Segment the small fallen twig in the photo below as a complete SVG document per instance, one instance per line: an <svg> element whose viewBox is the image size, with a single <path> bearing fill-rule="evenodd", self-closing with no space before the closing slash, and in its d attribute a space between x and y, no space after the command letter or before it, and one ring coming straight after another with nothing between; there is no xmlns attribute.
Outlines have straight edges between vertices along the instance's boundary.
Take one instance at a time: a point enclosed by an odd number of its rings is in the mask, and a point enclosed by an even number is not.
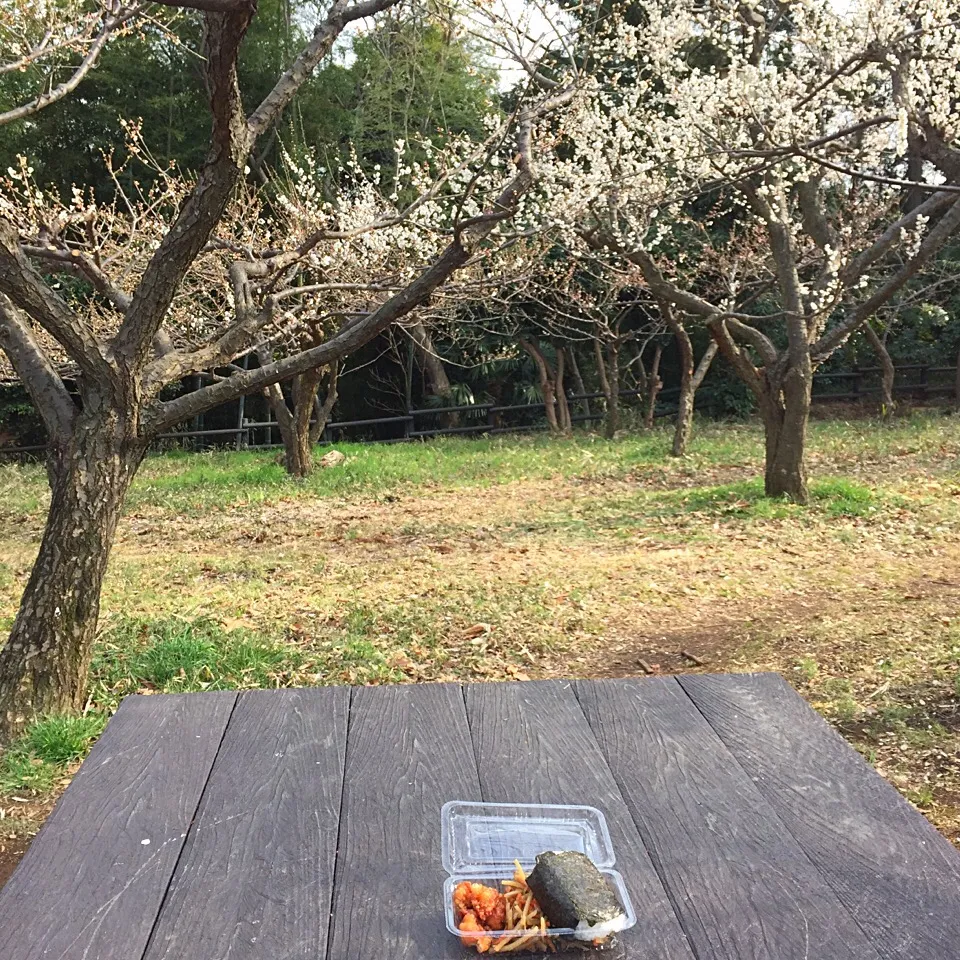
<svg viewBox="0 0 960 960"><path fill-rule="evenodd" d="M706 666L706 661L686 650L680 650L681 656L698 666Z"/></svg>
<svg viewBox="0 0 960 960"><path fill-rule="evenodd" d="M642 658L638 658L637 662L642 669L649 675L656 675L659 671L654 666L650 664Z"/></svg>

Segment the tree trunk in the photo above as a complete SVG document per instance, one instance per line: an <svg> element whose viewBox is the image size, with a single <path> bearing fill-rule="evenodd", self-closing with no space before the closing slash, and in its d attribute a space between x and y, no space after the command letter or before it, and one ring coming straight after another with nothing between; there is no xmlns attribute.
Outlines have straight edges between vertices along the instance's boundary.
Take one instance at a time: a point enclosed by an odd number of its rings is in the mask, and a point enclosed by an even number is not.
<svg viewBox="0 0 960 960"><path fill-rule="evenodd" d="M671 454L676 457L685 456L691 433L696 392L706 375L718 348L716 342L711 339L699 364L694 366L695 356L692 342L683 322L675 313L672 304L663 300L660 305L662 316L673 333L677 344L680 363L680 386L677 415Z"/></svg>
<svg viewBox="0 0 960 960"><path fill-rule="evenodd" d="M535 341L529 341L521 338L519 342L523 349L531 356L537 368L540 387L544 401L546 418L551 433L560 433L560 428L557 417L556 400L554 392L554 377L552 369Z"/></svg>
<svg viewBox="0 0 960 960"><path fill-rule="evenodd" d="M314 421L310 429L309 438L311 445L318 443L322 437L338 397L339 362L335 362L327 369L327 390L324 402L321 405L317 396L314 400Z"/></svg>
<svg viewBox="0 0 960 960"><path fill-rule="evenodd" d="M431 394L441 400L445 406L453 406L452 389L442 361L437 354L430 334L421 322L409 326L408 331L423 369ZM441 414L441 427L450 428L458 425L459 419L456 413Z"/></svg>
<svg viewBox="0 0 960 960"><path fill-rule="evenodd" d="M132 418L123 418L86 398L87 406L78 416L72 435L60 446L52 444L49 469L53 494L41 546L7 643L0 651L0 742L18 734L31 719L44 714L82 709L98 616L102 585L120 513L131 481L144 455L146 444L136 438Z"/></svg>
<svg viewBox="0 0 960 960"><path fill-rule="evenodd" d="M674 334L678 350L680 366L680 383L677 415L671 453L675 457L685 456L691 432L694 407L694 352L692 342L682 322L673 315L672 310L666 311L660 309Z"/></svg>
<svg viewBox="0 0 960 960"><path fill-rule="evenodd" d="M320 379L320 372L315 370L294 378L291 384L293 409L291 410L279 384L272 385L264 390L263 394L276 419L284 449L283 464L288 474L298 478L306 477L312 469L312 452L310 438L310 423Z"/></svg>
<svg viewBox="0 0 960 960"><path fill-rule="evenodd" d="M881 397L881 414L884 419L891 417L895 410L895 400L893 392L896 370L891 357L883 341L869 320L863 325L864 333L879 361L882 372Z"/></svg>
<svg viewBox="0 0 960 960"><path fill-rule="evenodd" d="M576 358L576 354L575 350L572 346L569 350L569 356L571 375L573 379L574 387L582 399L579 401L582 407L583 414L588 417L592 415L589 400L586 396L587 392Z"/></svg>
<svg viewBox="0 0 960 960"><path fill-rule="evenodd" d="M680 390L677 415L671 454L676 457L685 456L692 430L696 393L703 381L717 352L717 344L711 340L695 370L694 368L694 354L692 344L685 328L681 325L681 333L677 334L677 339L681 361Z"/></svg>
<svg viewBox="0 0 960 960"><path fill-rule="evenodd" d="M809 415L812 377L804 375L804 370L792 368L787 371L781 386L770 382L764 373L764 388L759 404L765 428L765 494L770 497L786 497L800 504L807 504L809 500L805 462L805 440Z"/></svg>
<svg viewBox="0 0 960 960"><path fill-rule="evenodd" d="M606 346L607 379L609 387L609 394L605 435L607 439L614 439L620 426L620 344L617 340L609 340Z"/></svg>
<svg viewBox="0 0 960 960"><path fill-rule="evenodd" d="M648 380L647 395L647 409L645 417L645 424L647 428L652 428L654 421L655 409L658 395L662 388L663 384L659 374L659 367L662 355L662 346L658 343L655 348L654 358Z"/></svg>
<svg viewBox="0 0 960 960"><path fill-rule="evenodd" d="M557 364L555 369L554 394L557 405L558 430L566 435L572 434L572 421L564 383L566 360L566 351L561 347L556 347Z"/></svg>
<svg viewBox="0 0 960 960"><path fill-rule="evenodd" d="M619 427L619 395L620 389L619 350L620 344L615 340L608 340L605 352L599 340L594 340L595 353L598 376L605 399L604 437L613 440Z"/></svg>
<svg viewBox="0 0 960 960"><path fill-rule="evenodd" d="M956 367L955 384L955 403L959 411L960 409L960 352L958 352Z"/></svg>

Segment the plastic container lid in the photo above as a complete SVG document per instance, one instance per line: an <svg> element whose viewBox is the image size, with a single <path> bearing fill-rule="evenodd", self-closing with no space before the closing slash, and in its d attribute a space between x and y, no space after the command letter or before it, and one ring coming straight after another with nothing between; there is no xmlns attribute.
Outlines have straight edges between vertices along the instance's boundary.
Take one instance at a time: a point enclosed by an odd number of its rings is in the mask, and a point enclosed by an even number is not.
<svg viewBox="0 0 960 960"><path fill-rule="evenodd" d="M504 876L512 875L514 861L519 861L524 868L532 867L537 855L545 851L575 850L584 853L600 870L609 870L615 864L615 854L605 819L601 811L588 806L485 803L451 801L444 804L441 813L441 842L442 864L448 874L488 873L505 870Z"/></svg>

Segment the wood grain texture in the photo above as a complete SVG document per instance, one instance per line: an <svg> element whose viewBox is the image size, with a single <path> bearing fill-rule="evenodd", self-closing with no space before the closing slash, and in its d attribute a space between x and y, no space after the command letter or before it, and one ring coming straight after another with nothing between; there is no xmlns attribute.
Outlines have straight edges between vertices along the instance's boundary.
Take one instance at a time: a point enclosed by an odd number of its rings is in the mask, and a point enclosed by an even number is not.
<svg viewBox="0 0 960 960"><path fill-rule="evenodd" d="M683 687L849 910L883 957L898 960L956 960L960 955L960 856L942 836L823 721L782 678L772 674L723 676L692 676L681 678Z"/></svg>
<svg viewBox="0 0 960 960"><path fill-rule="evenodd" d="M0 954L6 960L140 960L178 858L236 700L235 693L220 693L135 697L125 699L0 896Z"/></svg>
<svg viewBox="0 0 960 960"><path fill-rule="evenodd" d="M693 956L669 900L649 858L610 769L582 711L570 683L549 681L499 684L474 684L464 688L471 733L476 751L483 799L494 802L574 804L597 806L606 816L617 859L616 868L624 877L638 917L637 926L621 936L624 955L649 960L692 960Z"/></svg>
<svg viewBox="0 0 960 960"><path fill-rule="evenodd" d="M440 809L447 800L478 800L481 793L459 685L430 684L361 688L354 692L348 737L345 782L329 953L331 960L369 960L376 957L433 960L464 957L464 948L444 927L442 885L446 877L440 858Z"/></svg>
<svg viewBox="0 0 960 960"><path fill-rule="evenodd" d="M876 960L877 953L824 880L678 684L673 678L577 683L577 692L586 714L604 750L635 821L677 909L697 957L718 960Z"/></svg>
<svg viewBox="0 0 960 960"><path fill-rule="evenodd" d="M146 954L147 960L319 960L325 956L339 820L350 690L344 688L250 691L240 695Z"/></svg>

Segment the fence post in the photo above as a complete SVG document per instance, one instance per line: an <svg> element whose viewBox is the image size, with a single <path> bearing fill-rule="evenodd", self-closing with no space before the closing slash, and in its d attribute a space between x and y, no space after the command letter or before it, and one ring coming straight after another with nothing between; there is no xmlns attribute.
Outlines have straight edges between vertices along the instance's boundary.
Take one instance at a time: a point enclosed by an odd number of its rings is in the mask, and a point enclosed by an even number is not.
<svg viewBox="0 0 960 960"><path fill-rule="evenodd" d="M853 369L854 376L853 381L853 393L855 399L859 399L861 391L861 384L862 374L859 365L855 365Z"/></svg>
<svg viewBox="0 0 960 960"><path fill-rule="evenodd" d="M494 410L494 405L490 404L487 408L487 422L491 431L496 428L496 416Z"/></svg>
<svg viewBox="0 0 960 960"><path fill-rule="evenodd" d="M922 364L920 368L920 386L921 398L925 403L928 398L928 368L926 364Z"/></svg>
<svg viewBox="0 0 960 960"><path fill-rule="evenodd" d="M409 439L411 430L413 426L413 412L412 408L408 403L405 415L410 419L405 420L403 425L404 435L404 439Z"/></svg>

